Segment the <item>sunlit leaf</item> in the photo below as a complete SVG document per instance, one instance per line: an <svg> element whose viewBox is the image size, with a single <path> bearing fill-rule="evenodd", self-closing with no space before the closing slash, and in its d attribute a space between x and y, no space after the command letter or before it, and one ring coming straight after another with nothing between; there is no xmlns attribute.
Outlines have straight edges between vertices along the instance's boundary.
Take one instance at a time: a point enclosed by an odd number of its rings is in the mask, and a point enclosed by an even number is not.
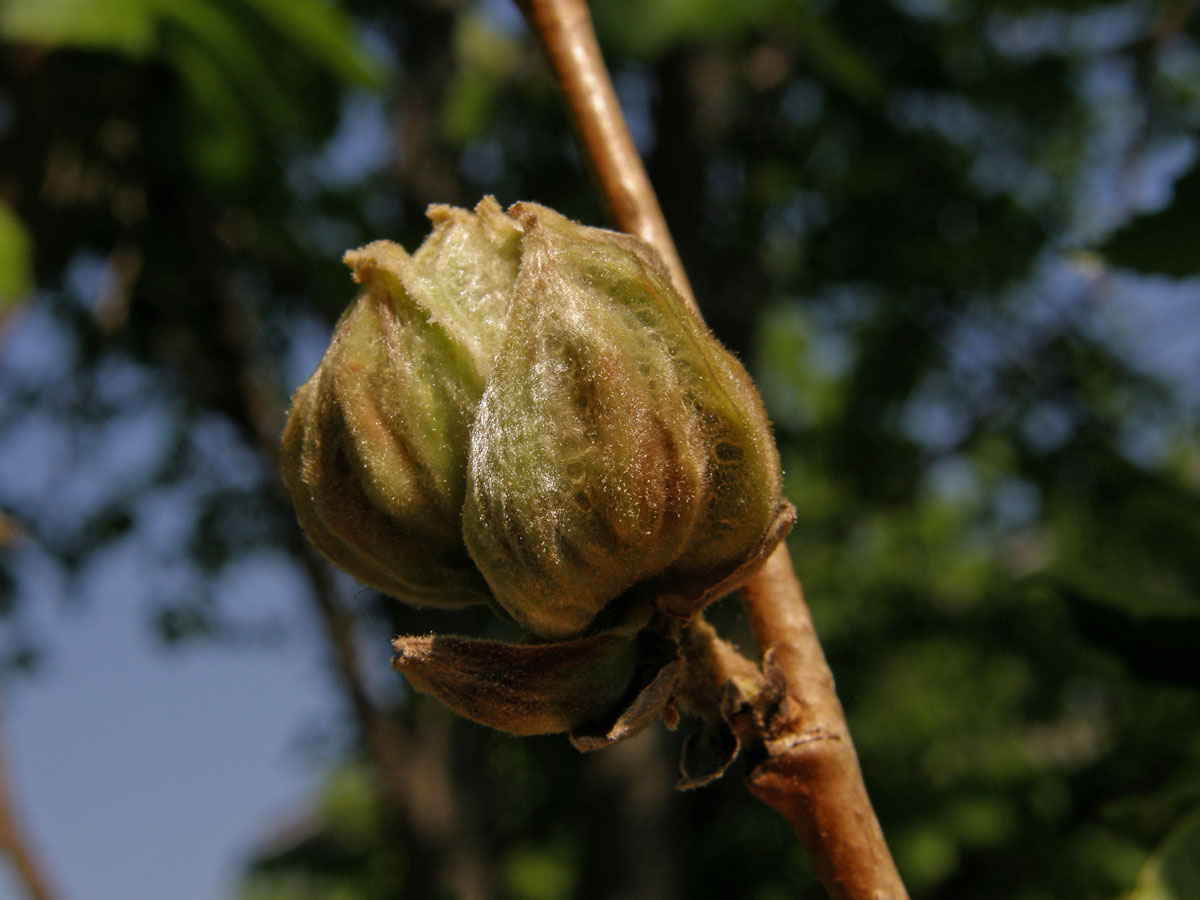
<svg viewBox="0 0 1200 900"><path fill-rule="evenodd" d="M156 0L110 0L100 3L89 0L7 0L0 8L0 35L7 39L54 47L82 47L95 48L133 55L144 55L154 48L156 20L159 4Z"/></svg>
<svg viewBox="0 0 1200 900"><path fill-rule="evenodd" d="M201 24L214 37L231 35L220 21L242 9L252 9L311 60L341 80L362 84L378 83L382 72L380 64L365 53L353 31L348 18L338 7L323 0L183 0L107 0L101 4L92 0L7 0L0 8L0 34L8 39L58 47L91 47L142 56L158 49L159 25L169 20Z"/></svg>
<svg viewBox="0 0 1200 900"><path fill-rule="evenodd" d="M0 37L54 47L92 48L135 56L160 58L177 72L192 105L184 110L193 134L190 149L195 164L210 178L227 181L244 175L250 165L255 131L278 133L300 130L313 107L307 78L298 82L287 73L296 67L286 63L287 54L295 54L322 77L351 84L378 86L382 80L382 65L369 55L353 30L348 16L338 7L320 0L114 0L102 4L86 0L10 0L0 8Z"/></svg>

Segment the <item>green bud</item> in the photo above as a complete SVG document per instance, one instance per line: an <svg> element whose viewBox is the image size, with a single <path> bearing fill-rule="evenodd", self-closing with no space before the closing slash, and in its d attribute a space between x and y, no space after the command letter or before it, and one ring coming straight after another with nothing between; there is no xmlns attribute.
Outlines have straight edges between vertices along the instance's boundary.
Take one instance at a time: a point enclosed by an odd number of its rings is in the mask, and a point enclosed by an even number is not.
<svg viewBox="0 0 1200 900"><path fill-rule="evenodd" d="M682 302L657 256L637 238L579 225L542 206L518 203L509 212L523 227L522 253L504 336L472 427L464 526L467 547L498 602L520 623L542 637L560 638L585 631L610 601L646 579L673 576L692 581L716 580L754 552L773 524L780 505L780 467L765 412L747 373Z"/></svg>
<svg viewBox="0 0 1200 900"><path fill-rule="evenodd" d="M296 393L283 439L282 470L300 520L313 543L334 562L376 589L422 604L457 606L487 600L487 589L462 543L461 525L469 428L500 338L519 259L519 229L489 197L473 213L445 206L430 207L434 231L412 257L397 245L383 240L345 254L362 294L337 324L331 346L312 377Z"/></svg>
<svg viewBox="0 0 1200 900"><path fill-rule="evenodd" d="M597 632L623 611L597 619L614 600L635 588L685 597L700 597L761 560L791 522L781 511L779 460L761 402L746 372L681 301L656 254L637 238L579 225L540 205L516 204L507 215L488 197L473 212L432 206L433 233L412 257L395 244L379 241L345 256L363 292L338 324L331 347L311 379L297 391L284 438L284 474L303 526L320 550L362 581L405 600L447 606L492 600L540 638L559 639Z"/></svg>

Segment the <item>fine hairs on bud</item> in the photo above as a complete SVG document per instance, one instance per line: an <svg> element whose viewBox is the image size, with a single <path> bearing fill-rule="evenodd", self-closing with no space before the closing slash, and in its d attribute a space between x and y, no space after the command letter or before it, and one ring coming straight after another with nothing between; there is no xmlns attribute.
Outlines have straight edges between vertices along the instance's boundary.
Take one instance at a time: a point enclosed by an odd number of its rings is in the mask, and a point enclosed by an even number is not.
<svg viewBox="0 0 1200 900"><path fill-rule="evenodd" d="M657 685L624 736L670 701L676 628L758 565L791 524L791 508L782 500L779 458L760 399L747 373L678 297L656 253L635 237L581 225L535 203L517 203L506 212L488 196L472 210L430 206L433 232L413 254L385 240L345 254L360 294L339 321L325 358L294 397L283 437L282 470L301 524L318 550L361 581L408 603L450 608L482 603L526 629L530 640L513 645L462 638L400 638L395 663L417 686L478 721L519 733L573 729L618 704L639 672Z"/></svg>
<svg viewBox="0 0 1200 900"><path fill-rule="evenodd" d="M778 458L757 394L744 370L680 301L656 256L637 239L578 225L541 206L519 203L509 211L524 227L523 252L501 345L472 429L464 526L467 546L499 603L527 628L550 638L581 633L609 601L644 579L672 571L693 575L721 570L753 549L775 516L780 491Z"/></svg>

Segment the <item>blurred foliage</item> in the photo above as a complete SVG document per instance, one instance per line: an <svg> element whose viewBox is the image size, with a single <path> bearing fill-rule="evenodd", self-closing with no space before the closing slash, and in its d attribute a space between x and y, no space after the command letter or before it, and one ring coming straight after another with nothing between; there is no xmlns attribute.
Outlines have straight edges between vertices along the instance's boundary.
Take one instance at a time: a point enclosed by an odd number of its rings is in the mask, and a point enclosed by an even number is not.
<svg viewBox="0 0 1200 900"><path fill-rule="evenodd" d="M878 4L594 0L595 19L620 93L710 324L753 367L774 420L799 521L790 542L849 715L873 799L914 898L1181 898L1198 896L1195 807L1200 800L1200 508L1200 302L1195 231L1200 30L1193 3L898 0ZM593 224L603 221L546 65L505 3L241 0L96 4L71 0L7 0L0 24L0 305L37 287L0 351L0 511L21 522L22 540L0 548L0 664L25 667L53 642L32 630L26 607L54 570L62 598L122 603L88 588L90 571L125 553L139 557L151 621L168 641L224 640L250 628L212 589L229 566L281 551L312 577L270 462L288 391L306 376L352 288L338 261L343 250L383 235L415 246L428 202L536 199ZM461 822L499 897L820 897L806 859L784 824L748 797L735 776L691 795L670 794L677 740L653 734L630 750L580 758L560 739L514 740L456 721L444 762L469 800ZM428 856L370 768L349 759L301 825L282 827L247 873L246 897L436 897ZM427 618L358 594L366 629L425 631ZM750 643L729 600L713 612L723 630Z"/></svg>
<svg viewBox="0 0 1200 900"><path fill-rule="evenodd" d="M1128 900L1181 900L1194 894L1196 885L1200 883L1200 808L1174 829L1147 863L1139 878L1137 888L1128 896Z"/></svg>
<svg viewBox="0 0 1200 900"><path fill-rule="evenodd" d="M386 826L386 808L373 786L371 775L365 766L356 765L331 773L310 819L287 824L279 833L274 846L264 848L249 874L243 893L244 900L279 900L297 898L347 898L383 898L400 895L405 862L403 845L385 840L391 833Z"/></svg>
<svg viewBox="0 0 1200 900"><path fill-rule="evenodd" d="M1141 216L1115 232L1103 245L1103 254L1115 264L1151 273L1161 273L1180 278L1200 275L1200 254L1180 237L1191 233L1195 228L1195 210L1200 207L1200 165L1196 165L1176 182L1169 205L1151 214Z"/></svg>
<svg viewBox="0 0 1200 900"><path fill-rule="evenodd" d="M27 231L20 221L6 206L0 205L0 322L6 312L27 294L32 285L30 254L30 241Z"/></svg>

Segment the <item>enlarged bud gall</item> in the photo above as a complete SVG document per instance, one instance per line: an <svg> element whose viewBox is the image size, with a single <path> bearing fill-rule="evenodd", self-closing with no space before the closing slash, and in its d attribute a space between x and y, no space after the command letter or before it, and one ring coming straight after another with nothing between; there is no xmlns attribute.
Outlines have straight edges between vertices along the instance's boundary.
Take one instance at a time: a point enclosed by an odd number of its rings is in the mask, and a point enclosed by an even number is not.
<svg viewBox="0 0 1200 900"><path fill-rule="evenodd" d="M678 632L709 601L742 583L788 530L792 509L782 500L779 458L760 399L745 370L682 302L655 252L635 237L579 225L540 205L519 202L506 213L489 196L472 211L432 206L433 232L413 255L383 240L345 254L361 293L338 323L326 356L294 397L283 439L283 474L305 532L326 556L368 585L412 603L448 607L486 602L529 631L531 640L516 645L456 637L399 638L395 663L419 687L475 720L521 734L570 729L578 746L595 747L626 737L672 708L680 666Z"/></svg>
<svg viewBox="0 0 1200 900"><path fill-rule="evenodd" d="M504 336L473 425L463 526L468 548L498 602L528 629L548 638L582 633L611 600L647 578L675 574L697 579L725 572L753 550L773 521L780 502L779 461L761 403L747 373L681 302L657 256L636 238L579 225L535 204L516 204L509 212L523 227L521 264L514 286Z"/></svg>

